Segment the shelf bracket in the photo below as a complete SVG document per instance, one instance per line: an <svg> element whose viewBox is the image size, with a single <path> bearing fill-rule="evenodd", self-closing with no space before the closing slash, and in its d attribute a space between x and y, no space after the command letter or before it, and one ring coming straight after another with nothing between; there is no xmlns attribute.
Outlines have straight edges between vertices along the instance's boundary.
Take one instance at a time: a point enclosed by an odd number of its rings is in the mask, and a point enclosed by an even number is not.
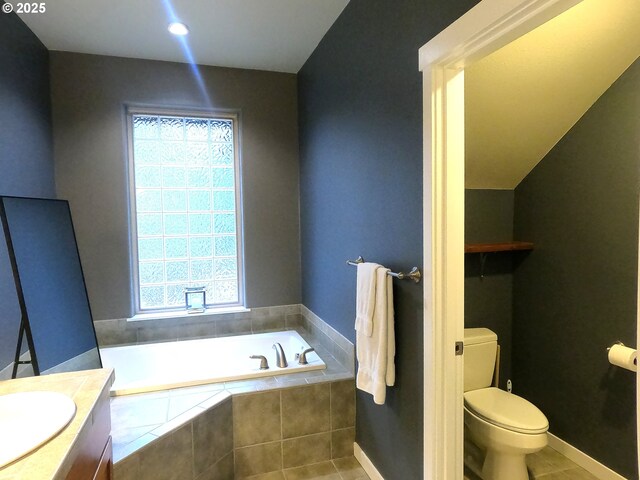
<svg viewBox="0 0 640 480"><path fill-rule="evenodd" d="M480 280L483 281L484 279L484 272L486 261L488 254L488 252L481 252L480 255Z"/></svg>

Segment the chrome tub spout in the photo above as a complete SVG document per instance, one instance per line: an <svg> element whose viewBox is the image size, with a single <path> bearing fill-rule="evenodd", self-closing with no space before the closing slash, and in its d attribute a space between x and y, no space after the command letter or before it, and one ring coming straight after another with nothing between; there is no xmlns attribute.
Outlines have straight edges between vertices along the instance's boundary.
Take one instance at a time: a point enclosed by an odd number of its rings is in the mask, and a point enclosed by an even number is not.
<svg viewBox="0 0 640 480"><path fill-rule="evenodd" d="M280 343L275 343L272 348L276 350L276 361L277 367L282 368L286 368L288 365L285 354L282 347Z"/></svg>

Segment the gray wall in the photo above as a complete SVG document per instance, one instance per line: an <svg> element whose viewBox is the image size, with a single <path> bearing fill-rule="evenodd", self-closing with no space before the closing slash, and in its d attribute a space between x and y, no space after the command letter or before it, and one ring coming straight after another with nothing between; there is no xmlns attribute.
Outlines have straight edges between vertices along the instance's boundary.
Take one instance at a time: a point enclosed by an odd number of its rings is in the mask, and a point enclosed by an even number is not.
<svg viewBox="0 0 640 480"><path fill-rule="evenodd" d="M638 478L636 440L636 375L608 364L605 348L618 340L635 347L638 261L638 207L640 176L640 61L636 61L590 109L515 190L515 234L520 238L535 242L535 249L514 272L513 390L534 402L549 418L551 432L628 478Z"/></svg>
<svg viewBox="0 0 640 480"><path fill-rule="evenodd" d="M500 375L500 386L506 387L506 382L511 376L512 312L513 278L513 267L527 254L520 252L501 252L487 254L484 266L484 277L480 277L480 253L465 254L465 327L488 327L497 334L501 350ZM513 240L513 224L514 190L475 190L466 189L465 194L465 243L495 243Z"/></svg>
<svg viewBox="0 0 640 480"><path fill-rule="evenodd" d="M206 102L188 65L184 64L58 52L51 52L51 71L56 180L59 197L70 200L92 308L95 319L123 318L132 314L129 249L125 118L125 104L140 104L167 107L205 108ZM241 138L246 304L251 307L300 303L299 205L299 185L296 76L288 74L210 67L199 67L206 90L214 108L241 110Z"/></svg>
<svg viewBox="0 0 640 480"><path fill-rule="evenodd" d="M49 55L45 47L15 14L0 14L0 195L44 197L55 197L51 132L51 108L49 94ZM0 370L13 361L20 319L20 312L3 234L0 228Z"/></svg>
<svg viewBox="0 0 640 480"><path fill-rule="evenodd" d="M422 265L422 84L418 66L418 49L477 2L473 0L351 0L299 74L301 178L301 245L304 261L303 304L353 342L355 310L355 268L346 266L344 261L361 255L368 260L384 264L396 271ZM395 280L393 284L396 327L396 386L388 388L385 406L374 405L370 394L357 391L357 442L387 480L422 479L423 343L423 284Z"/></svg>

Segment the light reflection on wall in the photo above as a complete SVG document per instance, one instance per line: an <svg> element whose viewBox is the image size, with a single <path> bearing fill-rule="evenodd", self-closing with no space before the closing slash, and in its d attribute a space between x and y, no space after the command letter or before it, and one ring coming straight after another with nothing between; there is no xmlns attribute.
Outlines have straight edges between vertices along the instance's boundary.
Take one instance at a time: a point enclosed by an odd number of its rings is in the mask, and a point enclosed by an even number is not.
<svg viewBox="0 0 640 480"><path fill-rule="evenodd" d="M187 35L182 36L176 36L177 41L180 43L181 48L193 74L195 80L203 96L206 108L213 108L212 103L205 86L204 81L200 72L197 64L190 48ZM180 22L182 21L175 13L171 0L163 0L163 4L168 18L167 24L175 22Z"/></svg>

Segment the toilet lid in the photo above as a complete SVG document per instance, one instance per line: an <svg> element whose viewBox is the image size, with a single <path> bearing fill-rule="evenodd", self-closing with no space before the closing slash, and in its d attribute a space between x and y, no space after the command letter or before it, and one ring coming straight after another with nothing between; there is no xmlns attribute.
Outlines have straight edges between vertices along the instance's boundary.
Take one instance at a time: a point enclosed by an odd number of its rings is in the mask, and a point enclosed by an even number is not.
<svg viewBox="0 0 640 480"><path fill-rule="evenodd" d="M544 414L534 405L525 399L497 388L493 387L470 391L464 393L464 404L471 411L483 419L497 426L516 432L530 434L543 433L548 430L548 421Z"/></svg>

